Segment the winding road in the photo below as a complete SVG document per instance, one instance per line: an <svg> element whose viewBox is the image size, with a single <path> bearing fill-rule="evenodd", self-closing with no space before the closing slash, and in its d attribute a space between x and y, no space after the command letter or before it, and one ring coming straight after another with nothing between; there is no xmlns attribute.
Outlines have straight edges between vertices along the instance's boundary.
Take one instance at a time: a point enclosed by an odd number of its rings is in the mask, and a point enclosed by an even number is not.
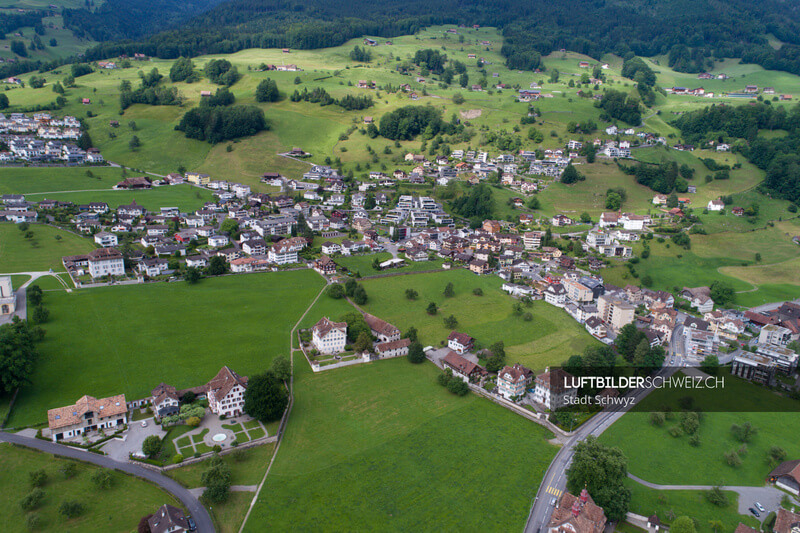
<svg viewBox="0 0 800 533"><path fill-rule="evenodd" d="M180 501L194 519L199 533L212 533L216 531L212 520L207 511L194 495L187 489L174 480L157 472L132 463L116 461L107 457L82 450L38 439L0 431L0 442L6 442L35 449L43 452L91 463L106 468L118 470L151 482L172 495Z"/></svg>

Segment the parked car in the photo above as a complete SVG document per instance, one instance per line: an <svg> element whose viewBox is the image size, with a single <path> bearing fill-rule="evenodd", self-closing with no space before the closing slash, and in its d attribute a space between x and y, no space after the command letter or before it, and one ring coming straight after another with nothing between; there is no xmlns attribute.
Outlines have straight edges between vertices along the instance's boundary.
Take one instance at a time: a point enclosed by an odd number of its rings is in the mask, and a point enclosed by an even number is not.
<svg viewBox="0 0 800 533"><path fill-rule="evenodd" d="M147 422L148 421L144 420L141 422L141 426L143 427L147 427Z"/></svg>
<svg viewBox="0 0 800 533"><path fill-rule="evenodd" d="M557 502L557 500L554 496L552 499L551 497L550 504L551 506L555 506Z"/></svg>
<svg viewBox="0 0 800 533"><path fill-rule="evenodd" d="M760 517L760 513L754 508L750 507L749 510L755 517Z"/></svg>
<svg viewBox="0 0 800 533"><path fill-rule="evenodd" d="M766 510L760 503L761 502L755 502L754 505L759 511L763 513L767 511Z"/></svg>
<svg viewBox="0 0 800 533"><path fill-rule="evenodd" d="M187 523L189 527L189 531L196 531L197 527L196 528L196 524L192 517L187 517Z"/></svg>

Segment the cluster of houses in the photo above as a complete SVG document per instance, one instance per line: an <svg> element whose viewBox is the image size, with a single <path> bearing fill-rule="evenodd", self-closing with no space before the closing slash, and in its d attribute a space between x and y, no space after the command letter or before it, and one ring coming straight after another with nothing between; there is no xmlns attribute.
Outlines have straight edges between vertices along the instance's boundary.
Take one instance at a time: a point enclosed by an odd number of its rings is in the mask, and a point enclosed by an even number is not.
<svg viewBox="0 0 800 533"><path fill-rule="evenodd" d="M374 339L373 350L376 358L387 358L404 356L408 355L411 340L407 338L401 338L401 332L397 327L369 313L364 313L364 319ZM311 329L311 343L314 349L322 355L337 355L343 353L347 348L347 322L333 322L327 317L322 317Z"/></svg>
<svg viewBox="0 0 800 533"><path fill-rule="evenodd" d="M85 151L75 144L82 134L81 124L75 117L69 116L57 118L47 113L37 113L30 117L22 113L13 113L7 116L0 112L0 140L8 146L8 151L0 151L0 163L24 162L28 163L97 164L105 162L98 149L91 148Z"/></svg>
<svg viewBox="0 0 800 533"><path fill-rule="evenodd" d="M163 382L153 389L151 396L140 401L128 403L124 394L99 399L87 395L82 397L74 404L48 410L47 414L50 437L53 442L75 439L99 430L111 430L116 431L123 428L128 422L128 413L130 406L140 407L149 404L155 416L160 419L178 412L181 399L185 394L191 392L198 399L208 399L208 409L217 416L234 417L244 413L244 394L249 379L245 376L241 376L225 365L208 383L196 387L180 390Z"/></svg>
<svg viewBox="0 0 800 533"><path fill-rule="evenodd" d="M756 98L759 94L766 95L775 95L777 91L772 87L768 87L760 88L756 85L747 85L740 91L728 92L724 92L719 95L715 95L715 92L707 91L702 87L692 88L674 86L665 89L670 94L711 98L718 96L733 98ZM724 74L720 74L716 76L708 73L701 73L697 79L727 79L728 77ZM777 97L780 101L792 100L792 94L782 94Z"/></svg>
<svg viewBox="0 0 800 533"><path fill-rule="evenodd" d="M732 373L746 379L767 385L774 385L777 373L790 375L796 370L798 363L798 354L788 347L791 343L800 339L800 305L793 302L785 302L776 308L768 311L747 310L743 317L749 329L759 334L752 352L743 351L732 360Z"/></svg>

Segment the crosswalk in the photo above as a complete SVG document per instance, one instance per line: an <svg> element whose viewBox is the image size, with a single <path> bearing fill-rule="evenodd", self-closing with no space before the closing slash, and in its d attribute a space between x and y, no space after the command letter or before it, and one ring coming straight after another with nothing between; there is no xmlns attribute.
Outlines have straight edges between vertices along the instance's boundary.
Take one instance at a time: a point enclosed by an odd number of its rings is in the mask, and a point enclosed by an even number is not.
<svg viewBox="0 0 800 533"><path fill-rule="evenodd" d="M550 486L548 486L546 490L546 493L550 494L556 497L559 497L562 493L563 491L554 487Z"/></svg>

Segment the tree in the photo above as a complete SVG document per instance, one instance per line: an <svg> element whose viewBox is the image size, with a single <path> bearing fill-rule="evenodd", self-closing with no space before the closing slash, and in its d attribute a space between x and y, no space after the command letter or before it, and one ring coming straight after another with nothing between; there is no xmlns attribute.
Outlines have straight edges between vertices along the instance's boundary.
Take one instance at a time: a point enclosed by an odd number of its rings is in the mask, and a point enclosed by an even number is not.
<svg viewBox="0 0 800 533"><path fill-rule="evenodd" d="M70 519L74 518L81 515L84 512L85 508L83 504L77 501L73 500L65 500L60 504L59 509L59 513Z"/></svg>
<svg viewBox="0 0 800 533"><path fill-rule="evenodd" d="M605 204L606 208L611 210L616 211L620 209L622 205L622 199L619 194L615 192L612 192L606 195L606 202Z"/></svg>
<svg viewBox="0 0 800 533"><path fill-rule="evenodd" d="M195 267L188 267L184 275L184 279L190 284L194 284L198 283L202 276L200 270Z"/></svg>
<svg viewBox="0 0 800 533"><path fill-rule="evenodd" d="M162 440L156 435L150 435L143 440L142 447L142 451L147 457L152 458L156 457L160 453L162 446Z"/></svg>
<svg viewBox="0 0 800 533"><path fill-rule="evenodd" d="M15 40L11 42L11 50L13 53L22 57L27 57L27 50L24 43L20 41Z"/></svg>
<svg viewBox="0 0 800 533"><path fill-rule="evenodd" d="M359 334L353 346L354 352L361 353L369 351L372 347L372 339L370 334L365 331L359 332Z"/></svg>
<svg viewBox="0 0 800 533"><path fill-rule="evenodd" d="M430 302L426 308L426 312L430 315L436 315L438 311L438 307L436 303L434 302Z"/></svg>
<svg viewBox="0 0 800 533"><path fill-rule="evenodd" d="M602 507L609 520L615 521L624 519L629 507L631 495L630 490L625 487L624 483L627 478L627 460L622 451L616 447L609 447L600 443L595 436L589 436L583 441L576 444L572 463L567 472L567 490L573 494L579 494L585 487L598 506Z"/></svg>
<svg viewBox="0 0 800 533"><path fill-rule="evenodd" d="M702 362L700 366L701 370L706 373L712 375L716 375L718 371L720 365L718 357L716 355L710 354L705 357Z"/></svg>
<svg viewBox="0 0 800 533"><path fill-rule="evenodd" d="M585 180L585 176L578 172L576 168L575 168L571 163L567 165L562 173L560 180L563 184L572 184L581 181Z"/></svg>
<svg viewBox="0 0 800 533"><path fill-rule="evenodd" d="M189 81L195 77L194 66L191 60L185 57L179 57L170 69L169 77L172 82Z"/></svg>
<svg viewBox="0 0 800 533"><path fill-rule="evenodd" d="M754 427L749 421L745 421L742 425L734 424L731 427L731 432L734 438L738 440L743 443L751 442L750 441L758 432L758 428Z"/></svg>
<svg viewBox="0 0 800 533"><path fill-rule="evenodd" d="M424 362L426 358L425 354L423 350L422 344L417 341L413 341L409 347L408 358L409 361L414 364L418 364Z"/></svg>
<svg viewBox="0 0 800 533"><path fill-rule="evenodd" d="M406 288L405 294L406 298L410 300L416 300L418 296L418 292L415 290L411 288L407 289Z"/></svg>
<svg viewBox="0 0 800 533"><path fill-rule="evenodd" d="M727 281L717 280L710 285L710 297L718 306L723 306L731 302L735 299L735 292L732 286Z"/></svg>
<svg viewBox="0 0 800 533"><path fill-rule="evenodd" d="M7 95L0 93L0 110L8 108L10 104Z"/></svg>
<svg viewBox="0 0 800 533"><path fill-rule="evenodd" d="M367 293L363 286L359 284L353 294L353 302L359 305L363 305L367 303L368 299Z"/></svg>
<svg viewBox="0 0 800 533"><path fill-rule="evenodd" d="M672 192L667 198L667 202L666 203L667 207L671 208L675 208L679 206L679 201L676 193Z"/></svg>
<svg viewBox="0 0 800 533"><path fill-rule="evenodd" d="M352 278L348 278L344 285L345 289L345 292L348 297L352 297L354 294L358 286L358 284L356 280Z"/></svg>
<svg viewBox="0 0 800 533"><path fill-rule="evenodd" d="M215 453L209 461L209 468L201 474L201 482L206 488L202 496L203 500L212 503L221 503L227 500L231 483L231 474L230 467Z"/></svg>
<svg viewBox="0 0 800 533"><path fill-rule="evenodd" d="M131 150L135 150L139 148L141 146L141 142L138 136L134 135L129 142L129 147Z"/></svg>
<svg viewBox="0 0 800 533"><path fill-rule="evenodd" d="M265 423L280 419L288 404L288 393L282 381L270 371L251 377L244 395L245 404L244 409L245 413Z"/></svg>
<svg viewBox="0 0 800 533"><path fill-rule="evenodd" d="M207 270L208 275L221 275L225 273L227 269L227 264L224 257L220 256L214 256L210 258Z"/></svg>
<svg viewBox="0 0 800 533"><path fill-rule="evenodd" d="M39 506L45 495L44 491L38 487L34 487L19 503L23 511L30 511L35 509Z"/></svg>
<svg viewBox="0 0 800 533"><path fill-rule="evenodd" d="M711 489L705 492L705 496L708 502L716 506L721 507L725 507L729 505L729 501L727 496L723 490L718 486L716 486Z"/></svg>
<svg viewBox="0 0 800 533"><path fill-rule="evenodd" d="M37 306L41 305L43 297L43 292L41 288L36 284L34 284L29 286L26 290L28 301L32 306Z"/></svg>
<svg viewBox="0 0 800 533"><path fill-rule="evenodd" d="M447 387L448 391L459 396L463 396L469 393L469 388L467 383L457 378L453 378L448 382Z"/></svg>
<svg viewBox="0 0 800 533"><path fill-rule="evenodd" d="M48 477L46 472L43 468L29 473L29 479L32 487L42 488L46 484Z"/></svg>
<svg viewBox="0 0 800 533"><path fill-rule="evenodd" d="M69 479L75 476L77 472L77 467L75 463L70 461L62 463L59 470L65 479Z"/></svg>
<svg viewBox="0 0 800 533"><path fill-rule="evenodd" d="M257 102L275 102L279 100L280 96L276 82L268 78L263 80L258 84L255 95Z"/></svg>
<svg viewBox="0 0 800 533"><path fill-rule="evenodd" d="M334 299L342 299L345 295L345 290L343 285L339 283L332 283L328 288L326 292L328 296Z"/></svg>
<svg viewBox="0 0 800 533"><path fill-rule="evenodd" d="M454 295L454 287L451 281L446 286L443 294L447 297L453 297Z"/></svg>
<svg viewBox="0 0 800 533"><path fill-rule="evenodd" d="M87 150L93 147L93 142L88 132L84 130L80 137L78 138L77 143L78 147L83 150Z"/></svg>
<svg viewBox="0 0 800 533"><path fill-rule="evenodd" d="M786 456L786 451L782 448L778 446L771 446L767 453L767 463L773 468L783 461Z"/></svg>
<svg viewBox="0 0 800 533"><path fill-rule="evenodd" d="M40 357L35 345L45 334L42 329L14 316L11 323L0 326L0 391L9 393L21 386L30 382L29 377L33 371L35 361Z"/></svg>
<svg viewBox="0 0 800 533"><path fill-rule="evenodd" d="M696 529L693 521L690 517L686 516L682 516L675 519L672 523L670 527L670 533L696 533Z"/></svg>
<svg viewBox="0 0 800 533"><path fill-rule="evenodd" d="M137 533L152 533L149 524L149 520L154 514L149 514L143 516L140 520L137 527Z"/></svg>
<svg viewBox="0 0 800 533"><path fill-rule="evenodd" d="M33 323L38 324L43 324L47 322L49 318L49 310L42 306L38 305L33 309L32 318Z"/></svg>
<svg viewBox="0 0 800 533"><path fill-rule="evenodd" d="M289 380L291 376L291 363L288 357L284 355L278 355L272 362L269 370L280 380L285 382Z"/></svg>
<svg viewBox="0 0 800 533"><path fill-rule="evenodd" d="M416 342L418 339L418 333L416 328L412 326L410 327L409 327L404 336L404 338L408 338L412 342Z"/></svg>
<svg viewBox="0 0 800 533"><path fill-rule="evenodd" d="M98 489L105 490L110 489L113 482L113 479L110 472L106 469L98 469L92 476L92 481Z"/></svg>

